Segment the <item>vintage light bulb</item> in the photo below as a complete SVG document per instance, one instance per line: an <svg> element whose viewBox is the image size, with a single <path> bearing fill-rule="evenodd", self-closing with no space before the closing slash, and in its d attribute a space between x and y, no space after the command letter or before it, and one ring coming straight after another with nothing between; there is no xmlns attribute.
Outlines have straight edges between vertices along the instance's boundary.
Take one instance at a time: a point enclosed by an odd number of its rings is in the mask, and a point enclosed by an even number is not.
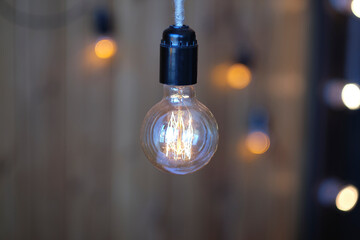
<svg viewBox="0 0 360 240"><path fill-rule="evenodd" d="M149 111L145 117L142 129L141 138L143 151L152 164L156 167L166 172L177 174L184 174L191 173L198 170L207 164L215 152L217 147L218 137L218 129L216 121L214 117L207 107L206 107L196 99L195 94L194 86L176 86L164 85L164 98Z"/></svg>
<svg viewBox="0 0 360 240"><path fill-rule="evenodd" d="M164 96L162 100L149 110L143 122L141 133L141 142L142 148L146 156L155 167L163 171L170 173L183 175L197 171L208 163L216 151L218 142L218 126L214 117L210 110L197 100L195 93L194 84L196 84L197 72L197 45L195 32L186 26L172 26L164 31L160 53L160 82L164 84Z"/></svg>

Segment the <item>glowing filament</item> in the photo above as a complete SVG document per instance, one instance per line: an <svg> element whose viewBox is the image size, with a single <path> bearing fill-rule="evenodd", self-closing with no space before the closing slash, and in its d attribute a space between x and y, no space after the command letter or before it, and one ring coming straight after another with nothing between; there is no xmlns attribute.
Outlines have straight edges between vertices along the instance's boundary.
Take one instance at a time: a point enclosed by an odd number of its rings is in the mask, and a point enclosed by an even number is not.
<svg viewBox="0 0 360 240"><path fill-rule="evenodd" d="M175 112L177 113L172 112L171 117L166 130L165 135L165 151L166 157L171 158L175 160L190 160L192 152L192 143L194 136L192 124L192 118L190 114L188 122L186 125L183 116L184 112L180 111Z"/></svg>

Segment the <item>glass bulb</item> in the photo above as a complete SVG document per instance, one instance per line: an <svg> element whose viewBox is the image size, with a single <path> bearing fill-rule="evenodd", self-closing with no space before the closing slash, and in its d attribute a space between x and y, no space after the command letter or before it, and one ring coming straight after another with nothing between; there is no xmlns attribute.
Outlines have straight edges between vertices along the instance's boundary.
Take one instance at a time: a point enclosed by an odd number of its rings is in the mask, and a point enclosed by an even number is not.
<svg viewBox="0 0 360 240"><path fill-rule="evenodd" d="M168 173L184 175L197 171L206 165L210 160L216 151L218 142L218 125L213 115L208 108L196 99L193 85L187 86L176 86L164 85L164 96L162 100L149 110L143 122L141 133L141 143L143 151L151 163L157 168Z"/></svg>

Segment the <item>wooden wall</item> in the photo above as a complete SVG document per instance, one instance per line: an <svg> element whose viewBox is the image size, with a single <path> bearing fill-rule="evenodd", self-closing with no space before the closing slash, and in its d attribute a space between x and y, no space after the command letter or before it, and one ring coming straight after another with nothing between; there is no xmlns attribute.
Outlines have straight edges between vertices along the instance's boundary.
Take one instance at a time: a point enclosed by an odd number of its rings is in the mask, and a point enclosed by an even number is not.
<svg viewBox="0 0 360 240"><path fill-rule="evenodd" d="M199 172L188 176L172 176L159 172L148 163L140 149L139 130L147 110L161 98L163 88L158 82L159 41L163 30L172 23L172 0L119 0L115 1L47 0L14 0L0 3L0 240L115 239L254 239L295 240L299 215L298 200L302 177L304 111L306 83L305 75L308 26L307 0L276 0L272 1L252 0L186 0L186 23L196 30L200 47L198 96L213 112L218 121L220 129L220 142L218 151L210 165ZM211 72L217 65L234 60L237 53L244 45L253 49L256 64L253 81L248 88L240 91L216 87L211 80ZM264 155L250 162L238 156L237 145L247 132L247 117L250 110L257 106L262 106L269 110L271 149ZM100 60L95 57L92 48L97 37L92 28L92 10L100 4L110 6L115 18L115 38L119 45L118 53L113 60Z"/></svg>

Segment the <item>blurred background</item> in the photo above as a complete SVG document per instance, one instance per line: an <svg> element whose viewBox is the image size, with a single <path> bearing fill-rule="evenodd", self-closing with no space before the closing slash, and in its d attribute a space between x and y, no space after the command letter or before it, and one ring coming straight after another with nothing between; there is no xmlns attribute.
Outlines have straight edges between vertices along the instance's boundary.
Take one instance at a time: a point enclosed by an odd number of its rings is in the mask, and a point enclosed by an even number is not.
<svg viewBox="0 0 360 240"><path fill-rule="evenodd" d="M360 90L360 0L185 0L186 23L196 31L199 44L199 79L196 87L198 98L213 111L219 125L220 140L218 150L210 164L197 173L185 176L174 176L160 172L148 162L141 150L139 137L141 124L146 112L162 98L163 88L159 81L159 45L163 30L173 23L173 0L0 0L0 240L130 239L179 240L206 239L283 240L302 239L360 239L360 208L357 204L360 179Z"/></svg>

